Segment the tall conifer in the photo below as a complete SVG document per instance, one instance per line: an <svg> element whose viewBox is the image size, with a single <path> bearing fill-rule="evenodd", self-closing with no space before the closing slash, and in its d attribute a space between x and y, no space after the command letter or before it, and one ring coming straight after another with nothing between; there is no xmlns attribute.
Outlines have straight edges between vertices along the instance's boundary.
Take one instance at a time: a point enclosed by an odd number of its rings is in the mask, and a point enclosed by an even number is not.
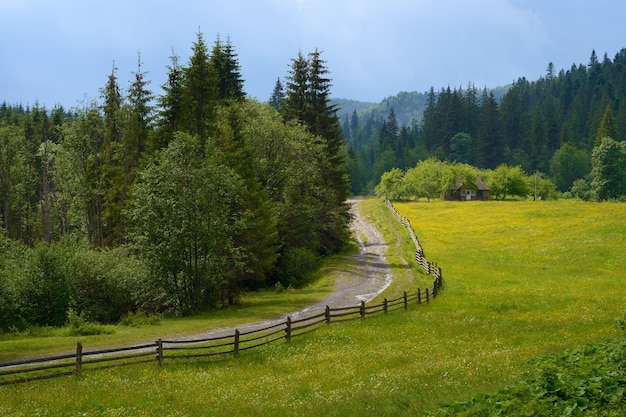
<svg viewBox="0 0 626 417"><path fill-rule="evenodd" d="M183 106L185 110L184 121L180 129L198 137L203 143L210 135L211 131L215 128L217 99L218 95L216 84L217 76L214 68L211 64L207 47L202 34L198 31L196 40L193 45L189 66L184 69L183 96Z"/></svg>

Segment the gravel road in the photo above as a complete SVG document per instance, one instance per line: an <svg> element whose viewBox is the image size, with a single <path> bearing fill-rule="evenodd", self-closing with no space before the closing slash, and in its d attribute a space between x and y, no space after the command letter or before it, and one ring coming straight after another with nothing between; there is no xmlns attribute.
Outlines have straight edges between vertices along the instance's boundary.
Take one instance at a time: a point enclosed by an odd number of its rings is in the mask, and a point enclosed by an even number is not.
<svg viewBox="0 0 626 417"><path fill-rule="evenodd" d="M353 269L339 273L336 279L335 289L333 293L314 304L303 309L292 312L279 318L237 326L240 331L244 332L285 322L287 316L296 319L301 317L314 315L324 310L327 305L331 307L345 307L356 306L362 301L368 302L387 288L392 283L392 275L385 256L387 245L379 231L364 219L359 210L358 199L352 199L348 201L351 206L350 211L352 215L351 229L360 247L359 253L351 256L356 257L359 267L357 271ZM213 329L206 333L174 338L168 338L168 340L190 340L225 336L233 334L234 328Z"/></svg>

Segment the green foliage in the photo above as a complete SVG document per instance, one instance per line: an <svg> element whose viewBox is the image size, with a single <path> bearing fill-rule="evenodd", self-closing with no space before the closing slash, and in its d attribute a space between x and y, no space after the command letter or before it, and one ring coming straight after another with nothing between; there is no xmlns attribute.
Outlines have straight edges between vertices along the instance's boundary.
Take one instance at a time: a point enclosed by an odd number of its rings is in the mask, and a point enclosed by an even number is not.
<svg viewBox="0 0 626 417"><path fill-rule="evenodd" d="M492 195L497 199L503 200L507 197L525 197L530 194L530 189L526 175L520 166L510 167L506 164L502 164L486 175L487 184L490 186Z"/></svg>
<svg viewBox="0 0 626 417"><path fill-rule="evenodd" d="M71 250L63 244L55 244L51 246L40 245L30 252L24 270L25 275L21 283L18 297L20 317L30 324L41 326L60 326L64 324L67 318L66 313L70 305L70 286L67 279L68 273L68 262Z"/></svg>
<svg viewBox="0 0 626 417"><path fill-rule="evenodd" d="M602 201L616 199L623 195L626 195L626 142L618 142L610 137L606 137L601 140L599 145L594 148L592 154L591 188L598 200Z"/></svg>
<svg viewBox="0 0 626 417"><path fill-rule="evenodd" d="M288 259L285 254L295 248L310 252L315 256L323 255L331 250L323 240L329 236L336 236L344 232L348 222L345 205L337 203L337 193L327 185L325 176L332 168L331 163L326 156L326 145L303 126L285 124L280 114L276 113L269 105L250 102L244 106L245 114L239 118L246 121L243 127L243 134L252 155L252 167L258 180L273 204L276 215L276 226L281 246L276 270L280 280L291 280L284 275L293 267L285 265ZM327 233L326 228L333 228L333 233Z"/></svg>
<svg viewBox="0 0 626 417"><path fill-rule="evenodd" d="M6 331L17 323L19 318L18 301L19 300L18 293L19 283L21 276L19 272L19 266L23 253L23 249L16 243L6 237L4 229L0 229L0 251L4 255L0 257L0 331Z"/></svg>
<svg viewBox="0 0 626 417"><path fill-rule="evenodd" d="M315 135L323 150L323 157L326 164L320 185L324 190L324 210L319 212L320 217L316 221L321 231L319 238L323 254L338 253L349 238L349 219L345 202L349 195L350 183L344 164L345 145L336 106L331 103L330 96L331 79L327 77L330 71L321 56L321 52L316 49L305 58L300 52L297 58L292 60L292 68L287 78L285 98L281 112L285 121L289 123L302 123L311 134Z"/></svg>
<svg viewBox="0 0 626 417"><path fill-rule="evenodd" d="M377 185L375 190L377 194L385 197L391 200L397 200L402 198L402 194L401 187L402 181L405 174L399 168L394 168L389 171L385 172L382 176L379 185Z"/></svg>
<svg viewBox="0 0 626 417"><path fill-rule="evenodd" d="M115 332L112 329L102 325L89 322L81 315L78 315L74 310L70 309L67 313L67 331L69 336L91 336L105 334L111 334Z"/></svg>
<svg viewBox="0 0 626 417"><path fill-rule="evenodd" d="M120 320L119 324L123 326L134 327L140 327L150 325L161 325L161 317L158 315L149 314L141 310L139 310L135 312L129 312Z"/></svg>
<svg viewBox="0 0 626 417"><path fill-rule="evenodd" d="M587 152L576 148L572 145L568 143L563 143L559 149L554 154L550 162L550 173L555 183L556 189L561 192L569 190L576 180L584 178L589 172L591 168L590 158Z"/></svg>
<svg viewBox="0 0 626 417"><path fill-rule="evenodd" d="M82 317L91 322L115 323L127 312L147 305L155 309L164 308L159 302L149 284L147 267L140 260L131 256L127 249L123 247L111 249L93 250L84 245L77 245L70 261L68 276L72 293L71 307Z"/></svg>
<svg viewBox="0 0 626 417"><path fill-rule="evenodd" d="M593 199L593 193L591 189L591 186L587 180L583 179L575 180L571 188L571 194L575 197L580 199L584 201L589 201Z"/></svg>
<svg viewBox="0 0 626 417"><path fill-rule="evenodd" d="M474 157L473 145L473 141L472 137L468 133L460 132L453 136L451 140L450 147L450 155L452 160L458 162L470 164L473 163Z"/></svg>
<svg viewBox="0 0 626 417"><path fill-rule="evenodd" d="M250 212L238 211L244 188L240 177L224 163L224 157L213 143L207 141L206 154L198 138L180 132L169 145L142 173L141 181L135 189L133 206L131 216L137 225L134 237L135 244L152 268L155 278L171 299L176 299L176 308L183 312L188 312L213 305L221 287L247 267L247 248L236 245L232 238L248 226Z"/></svg>
<svg viewBox="0 0 626 417"><path fill-rule="evenodd" d="M599 146L604 138L607 137L611 138L615 140L619 140L618 128L614 119L612 110L611 105L607 105L604 112L601 122L595 137L594 147Z"/></svg>
<svg viewBox="0 0 626 417"><path fill-rule="evenodd" d="M533 200L540 200L555 199L557 198L557 194L555 185L550 179L546 178L544 174L540 172L536 172L528 178L528 187L533 197Z"/></svg>
<svg viewBox="0 0 626 417"><path fill-rule="evenodd" d="M415 167L408 169L404 178L403 187L406 193L407 197L424 197L429 200L439 197L444 190L443 178L451 177L444 172L448 171L449 166L433 157L426 160L418 162Z"/></svg>
<svg viewBox="0 0 626 417"><path fill-rule="evenodd" d="M594 345L589 345L567 351L561 354L547 356L538 360L532 378L516 385L510 386L494 394L477 396L468 401L457 403L447 406L432 414L436 416L533 415L583 415L614 416L623 414L626 410L626 340L617 340Z"/></svg>
<svg viewBox="0 0 626 417"><path fill-rule="evenodd" d="M284 251L281 258L280 267L278 275L279 282L285 287L302 288L309 284L312 280L314 271L316 271L320 261L314 252L307 248L293 247Z"/></svg>

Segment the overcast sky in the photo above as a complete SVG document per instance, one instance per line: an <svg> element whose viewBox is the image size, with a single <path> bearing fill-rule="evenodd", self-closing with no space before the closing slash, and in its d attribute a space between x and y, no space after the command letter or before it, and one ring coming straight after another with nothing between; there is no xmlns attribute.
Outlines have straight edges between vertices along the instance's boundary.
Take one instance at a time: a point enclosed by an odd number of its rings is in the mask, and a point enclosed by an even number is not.
<svg viewBox="0 0 626 417"><path fill-rule="evenodd" d="M223 39L230 38L240 61L246 94L264 101L268 100L278 76L283 80L299 50L305 54L319 48L331 72L333 97L378 102L401 91L426 91L431 87L465 87L471 82L479 88L505 85L522 76L532 80L545 75L548 62L553 62L557 70L570 68L572 64L587 64L594 48L601 60L605 52L612 59L626 44L626 1L620 0L395 0L105 0L0 0L0 103L31 105L36 101L49 108L58 103L69 109L88 99L97 98L115 64L120 86L126 90L137 68L138 52L154 92L160 94L173 50L184 66L188 63L191 47L199 30L211 48L218 34Z"/></svg>

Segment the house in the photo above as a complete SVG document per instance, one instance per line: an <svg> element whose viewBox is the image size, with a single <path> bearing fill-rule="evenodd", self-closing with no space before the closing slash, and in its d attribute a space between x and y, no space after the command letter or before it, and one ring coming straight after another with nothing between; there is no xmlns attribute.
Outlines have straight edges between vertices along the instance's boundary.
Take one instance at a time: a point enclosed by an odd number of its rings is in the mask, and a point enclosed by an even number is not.
<svg viewBox="0 0 626 417"><path fill-rule="evenodd" d="M490 191L490 187L485 184L481 177L477 177L474 183L470 183L469 185L465 185L464 180L458 177L453 187L446 193L442 195L442 199L447 200L457 200L461 201L466 200L479 200L484 201L489 200Z"/></svg>

